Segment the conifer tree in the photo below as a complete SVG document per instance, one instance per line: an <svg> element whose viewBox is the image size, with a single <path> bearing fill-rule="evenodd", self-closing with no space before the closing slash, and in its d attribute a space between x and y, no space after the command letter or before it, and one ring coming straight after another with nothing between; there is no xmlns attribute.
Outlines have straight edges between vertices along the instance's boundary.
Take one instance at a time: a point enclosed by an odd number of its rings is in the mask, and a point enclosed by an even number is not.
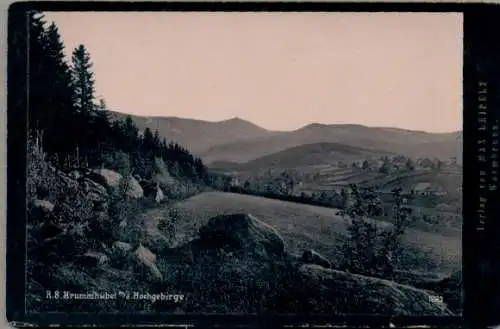
<svg viewBox="0 0 500 329"><path fill-rule="evenodd" d="M27 17L29 26L28 37L28 78L28 95L29 99L28 104L29 110L28 121L30 132L33 138L39 138L43 132L45 123L43 117L45 114L42 109L45 108L45 96L47 82L44 77L43 62L42 60L45 56L45 50L43 46L43 39L45 21L43 15L37 12L30 12Z"/></svg>
<svg viewBox="0 0 500 329"><path fill-rule="evenodd" d="M85 166L89 164L89 156L95 158L95 155L91 154L93 144L92 136L94 132L90 130L94 106L93 102L94 98L94 83L93 72L91 71L92 65L89 54L84 45L80 45L79 47L75 48L72 54L72 79L74 91L74 103L78 115L81 119L77 127L75 127L75 132L78 136L77 143L77 148L79 155L84 161Z"/></svg>
<svg viewBox="0 0 500 329"><path fill-rule="evenodd" d="M90 55L84 45L80 45L79 47L75 48L72 55L73 71L73 80L75 92L75 104L80 111L85 114L93 110L94 90L94 78L91 69L93 65L90 59Z"/></svg>
<svg viewBox="0 0 500 329"><path fill-rule="evenodd" d="M45 100L47 106L44 111L46 122L45 126L46 150L59 155L60 165L63 165L74 143L73 129L76 121L74 117L73 92L71 81L71 74L69 65L66 63L64 55L64 45L61 40L57 26L53 22L43 34L41 39L43 44L45 55L43 58L44 62L44 74L48 80ZM63 139L59 137L62 135L67 137Z"/></svg>

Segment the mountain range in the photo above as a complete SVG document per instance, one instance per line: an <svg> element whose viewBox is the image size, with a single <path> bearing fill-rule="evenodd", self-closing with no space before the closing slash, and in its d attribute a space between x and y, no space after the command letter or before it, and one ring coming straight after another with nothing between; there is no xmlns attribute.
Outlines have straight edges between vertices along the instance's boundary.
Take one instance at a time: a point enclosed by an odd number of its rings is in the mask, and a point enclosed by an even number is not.
<svg viewBox="0 0 500 329"><path fill-rule="evenodd" d="M361 159L375 158L383 155L390 156L395 154L383 151L361 148L344 144L320 142L319 143L305 144L293 147L274 153L243 163L239 163L228 161L215 161L210 164L211 167L235 171L253 171L265 168L290 168L305 167L323 165L330 165L338 161L342 161L348 164L354 161Z"/></svg>
<svg viewBox="0 0 500 329"><path fill-rule="evenodd" d="M159 134L169 140L174 140L202 158L205 163L244 163L258 159L262 164L269 163L297 161L314 162L324 162L331 159L343 161L342 156L349 157L370 154L370 156L399 154L415 158L436 158L447 160L454 156L460 164L462 157L461 132L439 133L406 130L397 128L372 127L350 124L336 124L330 125L314 123L292 131L270 131L243 119L237 118L216 122L174 117L150 117L131 115L132 119L141 131L148 127L153 131L158 130ZM113 119L124 119L128 114L110 111Z"/></svg>

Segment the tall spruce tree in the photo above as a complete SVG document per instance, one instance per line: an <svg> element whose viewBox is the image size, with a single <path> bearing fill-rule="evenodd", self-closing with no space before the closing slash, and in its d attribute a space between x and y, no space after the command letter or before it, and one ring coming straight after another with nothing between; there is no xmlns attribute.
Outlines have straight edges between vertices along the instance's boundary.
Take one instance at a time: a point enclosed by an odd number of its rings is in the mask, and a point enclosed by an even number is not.
<svg viewBox="0 0 500 329"><path fill-rule="evenodd" d="M72 151L75 137L73 133L74 124L76 121L74 117L73 92L71 81L71 74L69 65L66 63L64 55L64 45L61 40L57 26L53 22L46 30L42 37L42 41L45 53L44 59L44 74L47 80L46 98L45 99L47 107L44 112L46 120L45 127L46 132L45 137L45 143L47 151L58 155L59 163L62 167L67 162L69 153ZM62 140L60 136L66 136Z"/></svg>
<svg viewBox="0 0 500 329"><path fill-rule="evenodd" d="M72 54L73 72L73 81L75 92L75 104L82 113L87 114L93 110L94 92L94 77L91 69L93 65L90 58L90 55L84 45L79 45L79 47L75 48Z"/></svg>
<svg viewBox="0 0 500 329"><path fill-rule="evenodd" d="M43 59L45 56L45 50L43 46L43 38L45 21L43 15L37 12L31 12L27 15L28 23L28 61L28 121L30 133L33 138L39 140L43 134L44 127L46 123L44 119L45 111L44 113L46 95L47 83L44 73Z"/></svg>
<svg viewBox="0 0 500 329"><path fill-rule="evenodd" d="M92 159L93 165L101 165L104 160L105 153L109 153L113 151L116 147L113 146L113 133L110 120L110 116L105 100L102 98L99 99L99 104L95 105L93 113L91 120L93 136L93 146L95 155Z"/></svg>
<svg viewBox="0 0 500 329"><path fill-rule="evenodd" d="M80 124L74 129L78 137L77 146L78 157L82 159L84 165L90 165L89 160L95 159L95 154L93 154L92 149L94 142L92 139L93 133L90 128L92 119L92 115L94 111L94 83L93 72L91 71L92 65L90 55L84 45L80 45L79 47L75 48L72 54L72 79L74 91L74 104L77 110L78 115L81 119Z"/></svg>

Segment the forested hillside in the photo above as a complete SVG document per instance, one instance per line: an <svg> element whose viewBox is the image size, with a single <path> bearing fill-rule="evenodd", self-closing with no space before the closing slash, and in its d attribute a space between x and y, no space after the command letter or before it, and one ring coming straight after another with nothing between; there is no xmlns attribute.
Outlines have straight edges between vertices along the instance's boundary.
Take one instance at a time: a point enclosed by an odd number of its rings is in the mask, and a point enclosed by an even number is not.
<svg viewBox="0 0 500 329"><path fill-rule="evenodd" d="M42 13L31 13L28 19L29 35L28 68L20 55L13 63L19 72L26 72L27 86L22 85L22 79L13 79L12 91L20 100L26 87L28 114L26 183L27 187L27 305L30 310L54 310L71 306L47 302L46 292L52 290L84 291L95 288L105 291L143 287L162 276L149 260L148 240L142 235L143 224L139 218L140 213L147 209L191 196L204 189L208 181L208 172L202 161L176 142L160 137L159 133L147 128L141 132L130 117L114 121L104 100L96 98L92 58L85 46L81 45L66 54L57 26L45 22ZM79 309L103 310L115 307L100 303L80 303L73 305ZM100 272L100 263L110 263L110 258L116 272L113 276ZM117 254L117 247L129 247L129 255L122 259ZM23 44L18 42L18 48L9 49L13 54L23 54ZM170 226L166 226L165 237L175 233ZM133 309L142 308L141 303L128 305ZM26 110L20 104L16 111ZM174 223L174 215L167 222Z"/></svg>
<svg viewBox="0 0 500 329"><path fill-rule="evenodd" d="M122 121L112 121L104 99L96 99L94 85L95 79L92 69L92 60L85 46L81 45L72 51L71 62L67 61L64 55L64 45L55 24L46 25L41 14L32 14L30 27L29 68L29 135L31 141L42 147L51 163L61 169L89 167L114 167L121 166L117 158L129 157L132 174L148 179L153 173L153 162L155 157L163 159L169 171L175 176L199 182L206 179L206 169L201 160L193 155L182 146L174 142L169 142L147 128L141 133L129 117Z"/></svg>

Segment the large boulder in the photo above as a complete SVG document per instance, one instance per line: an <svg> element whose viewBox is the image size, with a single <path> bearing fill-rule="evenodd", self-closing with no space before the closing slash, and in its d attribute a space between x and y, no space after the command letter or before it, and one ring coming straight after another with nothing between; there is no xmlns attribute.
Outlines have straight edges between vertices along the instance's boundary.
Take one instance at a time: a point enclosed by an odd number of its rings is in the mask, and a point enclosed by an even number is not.
<svg viewBox="0 0 500 329"><path fill-rule="evenodd" d="M446 305L438 301L439 299L425 291L409 286L396 283L391 281L344 272L325 268L320 265L303 265L298 269L300 277L296 290L298 299L302 296L302 302L307 310L312 312L341 314L350 313L364 313L403 316L438 316L453 315Z"/></svg>
<svg viewBox="0 0 500 329"><path fill-rule="evenodd" d="M96 183L101 185L105 187L109 190L113 190L119 188L123 178L121 174L109 169L93 169L88 177ZM136 199L142 198L144 196L144 192L141 186L136 179L131 176L128 177L126 195L131 198Z"/></svg>
<svg viewBox="0 0 500 329"><path fill-rule="evenodd" d="M54 203L53 205L50 201L37 199L33 201L32 200L31 207L29 217L30 221L33 223L49 220L54 210Z"/></svg>
<svg viewBox="0 0 500 329"><path fill-rule="evenodd" d="M143 189L136 179L131 176L130 175L128 184L127 195L131 198L135 199L139 199L143 197L144 195Z"/></svg>
<svg viewBox="0 0 500 329"><path fill-rule="evenodd" d="M104 186L109 189L110 188L118 188L121 180L123 176L115 171L107 169L93 169L89 175L89 178L99 184Z"/></svg>
<svg viewBox="0 0 500 329"><path fill-rule="evenodd" d="M221 215L211 218L207 225L203 226L199 231L200 243L206 247L224 249L230 252L241 252L262 257L267 260L276 259L282 259L284 255L285 246L282 238L277 231L273 227L262 222L250 214L236 213L238 214Z"/></svg>
<svg viewBox="0 0 500 329"><path fill-rule="evenodd" d="M108 256L102 253L93 251L87 251L86 253L79 257L78 258L79 262L83 265L91 267L94 267L101 266L108 263L110 261L109 260Z"/></svg>
<svg viewBox="0 0 500 329"><path fill-rule="evenodd" d="M156 265L156 255L142 245L139 245L137 249L134 252L134 256L136 261L142 268L142 272L151 279L160 281L164 279L162 274Z"/></svg>
<svg viewBox="0 0 500 329"><path fill-rule="evenodd" d="M317 252L311 249L312 250L307 250L303 252L301 259L302 262L308 264L314 264L319 265L326 268L331 268L331 264L329 260L325 257Z"/></svg>
<svg viewBox="0 0 500 329"><path fill-rule="evenodd" d="M37 209L44 213L49 214L54 210L54 205L50 202L46 200L38 200L38 199L33 201L32 206Z"/></svg>

